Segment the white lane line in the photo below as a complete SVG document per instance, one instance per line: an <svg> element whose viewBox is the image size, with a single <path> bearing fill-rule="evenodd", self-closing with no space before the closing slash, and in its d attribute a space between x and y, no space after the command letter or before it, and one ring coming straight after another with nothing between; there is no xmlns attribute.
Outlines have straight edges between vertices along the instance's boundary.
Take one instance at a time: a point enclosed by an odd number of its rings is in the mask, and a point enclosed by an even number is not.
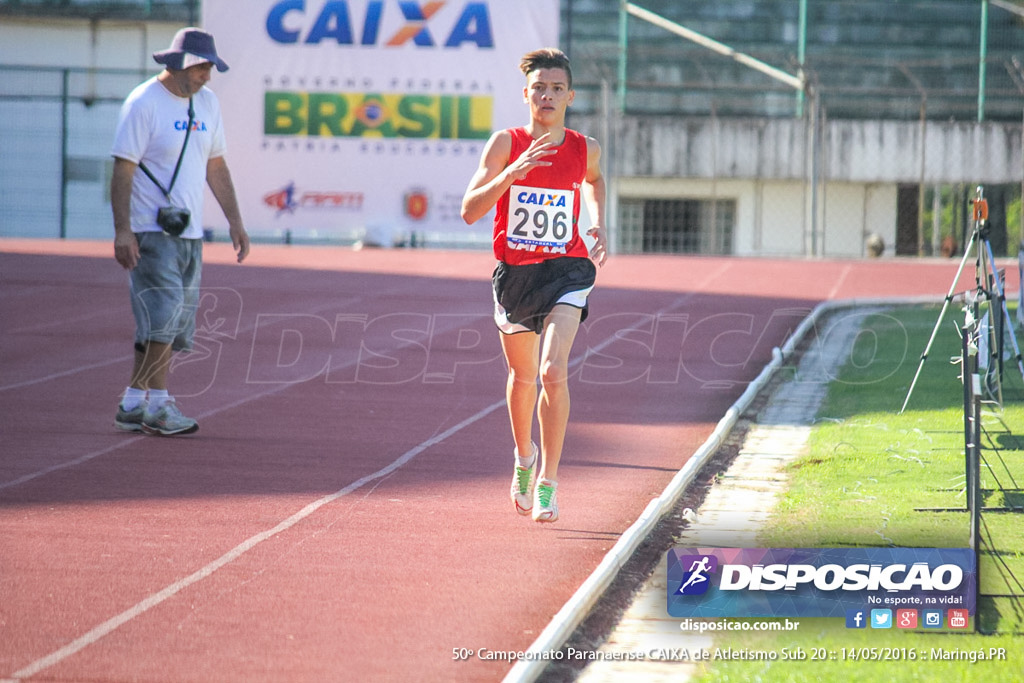
<svg viewBox="0 0 1024 683"><path fill-rule="evenodd" d="M825 300L835 300L841 288L847 278L852 271L852 266L849 264L845 265L835 283L827 295Z"/></svg>
<svg viewBox="0 0 1024 683"><path fill-rule="evenodd" d="M42 383L56 379L119 363L126 363L134 359L134 353L109 360L79 366L45 376L28 379L10 385L0 385L0 392L11 390ZM340 305L352 305L363 301L364 297L358 296L328 303L311 309L303 314L316 315L325 310L332 310ZM255 325L238 328L234 337L228 337L233 341L237 341L242 334L255 331ZM22 330L8 331L13 334Z"/></svg>
<svg viewBox="0 0 1024 683"><path fill-rule="evenodd" d="M132 356L127 355L113 359L80 366L67 370L11 384L0 386L0 392L21 388L76 374L82 372L120 363L125 363L132 359Z"/></svg>
<svg viewBox="0 0 1024 683"><path fill-rule="evenodd" d="M74 459L53 465L6 482L0 482L0 491L14 487L53 472L79 465L132 444L145 437L137 436L99 450L84 454ZM112 360L78 367L65 371L10 385L0 386L0 392L7 390L36 384L85 371L131 360L133 356L123 356ZM277 393L285 389L304 383L306 380L279 385L259 393L247 394L241 399L198 414L196 419L203 419L245 404Z"/></svg>
<svg viewBox="0 0 1024 683"><path fill-rule="evenodd" d="M503 398L445 431L419 444L385 467L309 504L274 527L251 537L217 559L190 575L169 585L160 591L151 595L130 608L97 626L73 641L12 674L14 680L31 677L98 641L121 626L162 603L189 586L207 577L263 542L299 523L327 504L333 502L371 482L391 474L424 451L480 420L506 404Z"/></svg>
<svg viewBox="0 0 1024 683"><path fill-rule="evenodd" d="M127 610L100 624L73 641L12 674L12 679L21 679L33 676L95 643L121 626L160 604L189 586L207 577L266 540L294 526L322 507L355 491L368 483L387 476L396 471L425 450L443 441L498 409L505 406L505 399L501 399L439 434L411 449L387 466L350 484L336 492L323 497L309 504L271 529L251 537L214 561L188 576L151 595ZM661 314L673 309L694 295L690 293L678 298L658 313ZM619 335L613 335L591 349L598 352L618 339ZM584 353L570 362L570 367L574 367L585 360L588 354ZM274 393L292 385L284 385L266 393ZM243 399L232 405L242 404L251 399ZM69 463L50 469L59 469ZM93 457L102 453L98 451Z"/></svg>
<svg viewBox="0 0 1024 683"><path fill-rule="evenodd" d="M79 465L95 458L119 449L148 437L137 436L103 449L82 455L72 460L55 464L43 469L35 471L12 480L4 482L0 482L0 490L14 487L50 473L63 469Z"/></svg>
<svg viewBox="0 0 1024 683"><path fill-rule="evenodd" d="M134 437L130 437L111 446L85 454L71 460L55 464L50 466L24 475L15 479L0 483L0 491L20 485L53 472L77 466L96 458L126 447L144 439L157 437L139 435ZM281 384L259 393L248 395L232 403L225 404L197 415L197 419L203 419L234 408L252 401L264 398L301 384L299 381L294 383Z"/></svg>

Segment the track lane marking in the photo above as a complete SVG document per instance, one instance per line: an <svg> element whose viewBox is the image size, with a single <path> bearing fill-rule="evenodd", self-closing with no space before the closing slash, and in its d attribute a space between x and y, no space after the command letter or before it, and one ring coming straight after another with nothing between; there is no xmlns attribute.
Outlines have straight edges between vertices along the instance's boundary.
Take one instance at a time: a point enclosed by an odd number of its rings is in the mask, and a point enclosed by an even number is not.
<svg viewBox="0 0 1024 683"><path fill-rule="evenodd" d="M169 585L160 591L149 596L132 607L100 624L61 648L35 661L11 675L15 680L31 677L98 641L121 626L162 603L189 586L202 580L263 542L291 528L311 515L322 507L351 493L371 482L389 475L408 463L421 453L506 405L503 399L488 406L446 430L424 441L406 452L387 466L311 503L270 529L250 537L217 559L188 576Z"/></svg>
<svg viewBox="0 0 1024 683"><path fill-rule="evenodd" d="M442 432L422 442L385 467L307 505L272 528L250 537L217 559L182 579L149 596L130 608L96 626L64 646L12 673L11 678L17 680L33 676L97 642L120 627L164 602L186 588L209 576L263 542L291 528L311 515L322 507L396 471L424 451L477 422L505 405L506 399L502 398ZM659 311L656 315L672 311L702 290L713 278L725 273L730 267L725 265L706 278L696 290L681 295ZM47 472L81 463L125 445L121 444L21 478L26 481ZM246 397L233 403L205 413L203 417L244 404L257 397ZM619 335L612 335L591 349L598 351L620 339ZM260 397L281 391L300 383L289 383L265 392ZM577 366L588 357L584 352L570 361L570 368ZM0 489L13 484L0 484ZM147 437L138 437L131 442Z"/></svg>

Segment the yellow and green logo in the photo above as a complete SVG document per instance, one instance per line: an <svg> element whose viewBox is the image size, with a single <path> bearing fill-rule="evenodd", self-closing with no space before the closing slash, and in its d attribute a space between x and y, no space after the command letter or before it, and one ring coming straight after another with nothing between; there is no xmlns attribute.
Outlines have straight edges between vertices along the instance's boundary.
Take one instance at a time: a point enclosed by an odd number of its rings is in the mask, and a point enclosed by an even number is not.
<svg viewBox="0 0 1024 683"><path fill-rule="evenodd" d="M488 138L492 132L493 100L492 96L459 95L348 93L266 91L264 98L264 134L271 136L360 137L479 140Z"/></svg>

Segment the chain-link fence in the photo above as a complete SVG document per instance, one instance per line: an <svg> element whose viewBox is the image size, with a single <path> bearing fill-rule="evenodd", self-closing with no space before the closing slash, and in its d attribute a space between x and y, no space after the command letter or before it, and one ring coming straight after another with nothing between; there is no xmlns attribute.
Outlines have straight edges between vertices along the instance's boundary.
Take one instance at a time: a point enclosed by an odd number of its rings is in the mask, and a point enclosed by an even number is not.
<svg viewBox="0 0 1024 683"><path fill-rule="evenodd" d="M5 122L3 152L0 156L0 204L4 207L0 234L12 236L96 238L112 236L112 218L109 205L109 181L112 165L110 150L121 103L128 93L149 74L136 70L106 70L0 67L0 116Z"/></svg>

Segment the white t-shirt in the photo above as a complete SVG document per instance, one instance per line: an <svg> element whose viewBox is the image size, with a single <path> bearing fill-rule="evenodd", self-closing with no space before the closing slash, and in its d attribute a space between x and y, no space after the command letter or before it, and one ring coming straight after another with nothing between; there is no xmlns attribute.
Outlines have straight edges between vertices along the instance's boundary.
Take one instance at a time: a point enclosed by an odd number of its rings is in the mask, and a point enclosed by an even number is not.
<svg viewBox="0 0 1024 683"><path fill-rule="evenodd" d="M154 77L137 86L126 99L121 109L111 155L137 164L142 162L165 188L169 185L183 144L188 120L188 99L176 96ZM202 238L202 212L208 159L225 155L226 145L219 103L213 91L203 86L193 97L194 121L179 173L170 194L172 205L190 209L192 217L189 227L181 236L185 238ZM169 203L162 192L140 168L135 172L131 200L131 227L133 232L162 231L156 222L157 210Z"/></svg>

